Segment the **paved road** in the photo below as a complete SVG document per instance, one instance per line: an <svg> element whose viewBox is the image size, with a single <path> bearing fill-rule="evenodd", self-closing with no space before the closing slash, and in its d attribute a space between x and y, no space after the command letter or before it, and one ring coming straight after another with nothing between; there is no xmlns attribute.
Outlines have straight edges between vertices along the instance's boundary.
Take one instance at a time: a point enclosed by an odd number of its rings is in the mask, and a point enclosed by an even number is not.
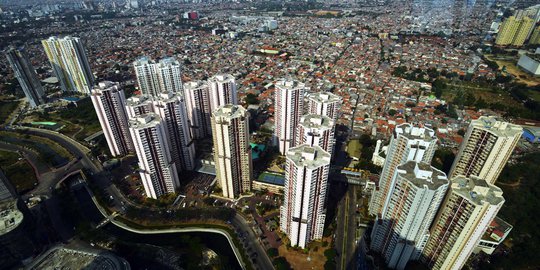
<svg viewBox="0 0 540 270"><path fill-rule="evenodd" d="M266 270L274 270L272 263L267 255L258 238L250 227L246 220L238 214L236 214L231 223L236 228L246 236L246 240L245 242L249 244L247 245L252 247L253 251L257 253L256 261L255 265L257 269Z"/></svg>
<svg viewBox="0 0 540 270"><path fill-rule="evenodd" d="M338 259L337 268L342 270L349 269L356 269L356 219L356 189L359 187L355 185L349 185L345 194L339 206L338 213L336 239L336 248L339 255Z"/></svg>

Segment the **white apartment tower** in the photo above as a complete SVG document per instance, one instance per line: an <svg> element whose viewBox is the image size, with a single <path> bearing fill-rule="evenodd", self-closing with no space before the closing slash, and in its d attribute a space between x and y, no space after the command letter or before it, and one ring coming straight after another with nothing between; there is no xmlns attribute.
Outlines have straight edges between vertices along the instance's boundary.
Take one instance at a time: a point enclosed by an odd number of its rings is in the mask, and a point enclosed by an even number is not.
<svg viewBox="0 0 540 270"><path fill-rule="evenodd" d="M325 209L325 204L328 181L328 176L330 164L330 154L318 146L309 146L304 144L297 147L290 148L286 156L285 184L284 193L284 202L280 210L280 224L281 230L289 237L291 246L298 246L304 249L311 240L317 240L322 238L326 214Z"/></svg>
<svg viewBox="0 0 540 270"><path fill-rule="evenodd" d="M483 116L478 119L471 122L459 150L449 174L452 177L462 175L466 177L475 176L484 180L491 184L494 184L511 155L519 140L522 134L522 128L521 126L499 121L494 117L487 117Z"/></svg>
<svg viewBox="0 0 540 270"><path fill-rule="evenodd" d="M422 161L430 164L436 149L437 138L434 131L428 128L416 127L410 124L406 123L396 126L387 149L387 154L381 175L380 176L378 185L374 190L370 202L369 209L370 215L380 215L384 207L388 202L392 189L395 184L393 181L396 167L410 160L419 162Z"/></svg>
<svg viewBox="0 0 540 270"><path fill-rule="evenodd" d="M193 138L198 139L211 136L211 116L212 112L210 103L209 92L209 88L207 83L203 81L192 81L184 84L184 95L186 103L188 120L189 120L191 133Z"/></svg>
<svg viewBox="0 0 540 270"><path fill-rule="evenodd" d="M85 94L89 94L94 84L94 76L91 71L89 63L82 43L78 37L62 37L64 38L51 37L45 40L42 40L42 44L55 74L59 81L62 90L66 92L77 92Z"/></svg>
<svg viewBox="0 0 540 270"><path fill-rule="evenodd" d="M281 154L286 156L288 149L295 146L296 132L300 119L303 114L303 108L305 85L299 81L287 79L282 79L275 83L275 100L274 104L275 112L275 123L274 144L278 146Z"/></svg>
<svg viewBox="0 0 540 270"><path fill-rule="evenodd" d="M224 105L230 104L237 105L238 103L237 92L237 88L236 84L235 79L232 75L228 74L218 74L208 79L207 82L209 89L209 97L211 110L212 112L216 110L220 107Z"/></svg>
<svg viewBox="0 0 540 270"><path fill-rule="evenodd" d="M223 196L232 199L243 193L251 190L252 170L252 166L251 149L249 143L249 114L246 109L238 105L229 104L220 107L213 112L212 121L214 156L216 170L216 174L223 192Z"/></svg>
<svg viewBox="0 0 540 270"><path fill-rule="evenodd" d="M334 144L334 122L329 117L321 115L315 114L308 114L301 117L297 132L297 138L295 144L300 145L305 144L311 146L318 146L320 147L331 155L332 155Z"/></svg>
<svg viewBox="0 0 540 270"><path fill-rule="evenodd" d="M481 179L474 177L457 176L451 180L451 187L439 212L431 227L430 232L431 235L423 251L421 259L430 269L447 269L458 270L462 268L488 228L490 223L496 216L505 201L502 195L501 189Z"/></svg>
<svg viewBox="0 0 540 270"><path fill-rule="evenodd" d="M153 103L153 99L151 96L147 95L139 95L137 96L133 96L127 99L126 104L126 109L127 115L129 119L135 118L139 116L153 112L154 112Z"/></svg>
<svg viewBox="0 0 540 270"><path fill-rule="evenodd" d="M169 193L174 193L180 184L176 167L170 155L165 126L159 116L153 113L149 113L129 120L129 128L132 139L134 143L140 169L140 175L147 197L155 199L162 195Z"/></svg>
<svg viewBox="0 0 540 270"><path fill-rule="evenodd" d="M170 152L172 161L176 164L177 171L189 171L195 169L195 149L193 140L189 131L189 125L184 101L179 93L170 92L160 94L154 98L153 104L154 112L159 115L165 128L166 134L168 139Z"/></svg>
<svg viewBox="0 0 540 270"><path fill-rule="evenodd" d="M309 94L308 99L308 113L313 114L317 114L327 116L335 122L337 120L339 112L342 102L342 98L330 92L317 92Z"/></svg>
<svg viewBox="0 0 540 270"><path fill-rule="evenodd" d="M183 88L181 74L181 63L172 57L162 59L157 63L149 58L147 57L142 57L133 63L137 80L141 94L155 96L161 93L173 92L183 94Z"/></svg>
<svg viewBox="0 0 540 270"><path fill-rule="evenodd" d="M91 99L93 104L106 140L111 154L113 157L127 154L135 151L128 127L128 119L125 107L126 100L125 98L124 91L120 88L118 83L114 83L109 81L105 81L100 83L91 91Z"/></svg>
<svg viewBox="0 0 540 270"><path fill-rule="evenodd" d="M397 167L394 177L395 187L391 190L389 202L385 206L382 216L375 221L371 239L371 250L381 253L390 269L404 269L410 260L418 260L429 238L429 228L444 198L449 183L445 174L424 162L409 161Z"/></svg>

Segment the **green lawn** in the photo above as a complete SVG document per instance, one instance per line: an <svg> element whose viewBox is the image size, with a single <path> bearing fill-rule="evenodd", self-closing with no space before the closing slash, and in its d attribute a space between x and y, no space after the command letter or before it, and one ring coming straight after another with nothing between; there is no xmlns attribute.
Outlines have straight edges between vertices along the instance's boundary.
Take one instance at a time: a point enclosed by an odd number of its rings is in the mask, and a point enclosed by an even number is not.
<svg viewBox="0 0 540 270"><path fill-rule="evenodd" d="M350 157L354 157L360 159L362 151L362 145L358 139L356 139L348 142L347 149L347 153L348 153Z"/></svg>
<svg viewBox="0 0 540 270"><path fill-rule="evenodd" d="M42 137L35 136L27 134L5 131L0 131L0 140L17 145L29 148L33 150L38 153L38 156L43 163L47 164L52 167L62 166L68 162L73 158L72 154L63 147L57 143L49 139Z"/></svg>
<svg viewBox="0 0 540 270"><path fill-rule="evenodd" d="M5 123L8 119L8 118L15 110L18 106L19 105L19 101L0 101L0 124L1 124Z"/></svg>
<svg viewBox="0 0 540 270"><path fill-rule="evenodd" d="M27 161L23 159L19 160L20 158L19 154L15 153L16 152L2 151L0 149L0 167L16 189L20 194L28 191L32 189L38 181L34 171L31 165Z"/></svg>

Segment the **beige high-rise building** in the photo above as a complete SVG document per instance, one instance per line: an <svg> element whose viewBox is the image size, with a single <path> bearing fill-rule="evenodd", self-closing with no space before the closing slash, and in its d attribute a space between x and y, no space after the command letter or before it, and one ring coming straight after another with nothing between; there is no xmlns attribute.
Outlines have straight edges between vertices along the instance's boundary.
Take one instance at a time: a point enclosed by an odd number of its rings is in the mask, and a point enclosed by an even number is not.
<svg viewBox="0 0 540 270"><path fill-rule="evenodd" d="M342 102L342 98L341 97L329 92L317 92L309 94L308 99L308 113L313 114L317 114L327 116L335 122L337 119Z"/></svg>
<svg viewBox="0 0 540 270"><path fill-rule="evenodd" d="M390 192L393 188L394 184L393 179L396 168L400 165L411 160L419 162L422 161L430 164L436 149L436 145L437 139L434 131L428 128L418 127L406 123L397 126L391 138L382 172L380 176L378 185L373 191L369 207L369 213L372 215L380 215L385 205L389 201Z"/></svg>
<svg viewBox="0 0 540 270"><path fill-rule="evenodd" d="M127 99L126 102L126 111L129 119L137 117L154 111L153 104L153 99L151 96L147 95L140 95L136 96L133 96Z"/></svg>
<svg viewBox="0 0 540 270"><path fill-rule="evenodd" d="M422 253L421 260L431 269L457 270L462 269L467 260L481 239L491 222L495 217L505 201L502 195L502 189L488 183L484 180L475 177L467 178L463 176L457 176L451 180L451 187L439 212L430 229L430 237Z"/></svg>
<svg viewBox="0 0 540 270"><path fill-rule="evenodd" d="M192 81L184 84L184 96L186 101L187 113L188 119L190 123L190 128L193 138L198 139L211 136L211 113L212 113L209 94L209 87L207 83L203 81Z"/></svg>
<svg viewBox="0 0 540 270"><path fill-rule="evenodd" d="M390 199L384 208L383 213L375 222L371 236L371 250L381 253L390 269L404 269L409 261L419 259L429 237L429 228L442 202L448 188L449 182L445 174L424 162L409 161L397 167L393 182L396 184L390 193Z"/></svg>
<svg viewBox="0 0 540 270"><path fill-rule="evenodd" d="M282 155L287 155L288 149L295 146L295 142L297 129L300 119L303 114L304 94L306 88L304 83L290 79L281 79L275 83L275 100L274 104L275 112L275 116L274 145L278 146L279 150Z"/></svg>
<svg viewBox="0 0 540 270"><path fill-rule="evenodd" d="M181 75L181 63L172 57L164 58L157 63L148 57L141 57L133 63L134 68L138 84L141 94L153 96L157 96L161 93L174 92L183 95L183 88Z"/></svg>
<svg viewBox="0 0 540 270"><path fill-rule="evenodd" d="M311 146L304 144L296 147L290 148L286 156L285 182L284 193L284 202L280 210L280 229L290 238L290 245L305 248L309 242L322 238L326 213L325 208L328 183L328 177L330 165L330 154L325 151L319 146Z"/></svg>
<svg viewBox="0 0 540 270"><path fill-rule="evenodd" d="M334 144L334 122L329 117L321 115L315 114L308 114L301 117L300 122L297 128L297 136L295 145L300 145L305 144L311 146L319 146L324 150L332 155Z"/></svg>
<svg viewBox="0 0 540 270"><path fill-rule="evenodd" d="M93 104L110 151L112 156L126 155L130 152L134 152L135 151L133 143L128 130L128 119L125 106L126 101L123 89L120 88L119 84L108 81L104 81L99 83L91 92L91 99Z"/></svg>
<svg viewBox="0 0 540 270"><path fill-rule="evenodd" d="M138 160L140 177L144 187L147 197L156 199L161 196L168 193L174 193L180 185L175 163L171 159L169 142L167 138L165 125L160 117L153 113L148 113L129 120L129 128L132 140L134 144Z"/></svg>
<svg viewBox="0 0 540 270"><path fill-rule="evenodd" d="M251 149L249 143L249 114L246 109L238 105L229 104L220 107L212 114L212 125L214 148L214 156L216 171L216 175L223 191L223 196L232 199L243 193L251 190L252 170L252 160Z"/></svg>
<svg viewBox="0 0 540 270"><path fill-rule="evenodd" d="M450 171L450 178L462 175L466 177L475 176L485 180L490 184L494 184L511 155L521 136L523 130L521 126L499 121L494 117L489 117L483 116L478 119L471 122Z"/></svg>
<svg viewBox="0 0 540 270"><path fill-rule="evenodd" d="M75 37L69 37L62 37L64 38L51 37L45 40L42 40L42 44L55 74L59 81L62 90L66 92L79 92L85 94L89 94L94 84L94 76L91 71L90 67L84 48L80 39Z"/></svg>
<svg viewBox="0 0 540 270"><path fill-rule="evenodd" d="M218 74L208 79L207 82L209 89L209 97L210 107L212 112L216 110L220 107L224 105L231 104L236 105L238 104L237 91L237 87L235 79L232 75L228 74Z"/></svg>

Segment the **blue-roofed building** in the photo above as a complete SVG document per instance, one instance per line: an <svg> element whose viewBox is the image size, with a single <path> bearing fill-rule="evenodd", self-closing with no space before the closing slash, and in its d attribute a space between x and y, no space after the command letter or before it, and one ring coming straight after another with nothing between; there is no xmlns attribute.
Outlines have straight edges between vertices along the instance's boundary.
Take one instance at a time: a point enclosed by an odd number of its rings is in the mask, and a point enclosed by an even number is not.
<svg viewBox="0 0 540 270"><path fill-rule="evenodd" d="M522 135L524 139L532 143L539 143L540 141L540 127L526 126L524 126L523 129L523 133Z"/></svg>
<svg viewBox="0 0 540 270"><path fill-rule="evenodd" d="M252 188L255 190L261 190L265 189L272 193L277 194L283 194L283 190L285 181L285 179L284 175L275 173L274 173L265 172L260 175L258 179L257 179L252 182Z"/></svg>

